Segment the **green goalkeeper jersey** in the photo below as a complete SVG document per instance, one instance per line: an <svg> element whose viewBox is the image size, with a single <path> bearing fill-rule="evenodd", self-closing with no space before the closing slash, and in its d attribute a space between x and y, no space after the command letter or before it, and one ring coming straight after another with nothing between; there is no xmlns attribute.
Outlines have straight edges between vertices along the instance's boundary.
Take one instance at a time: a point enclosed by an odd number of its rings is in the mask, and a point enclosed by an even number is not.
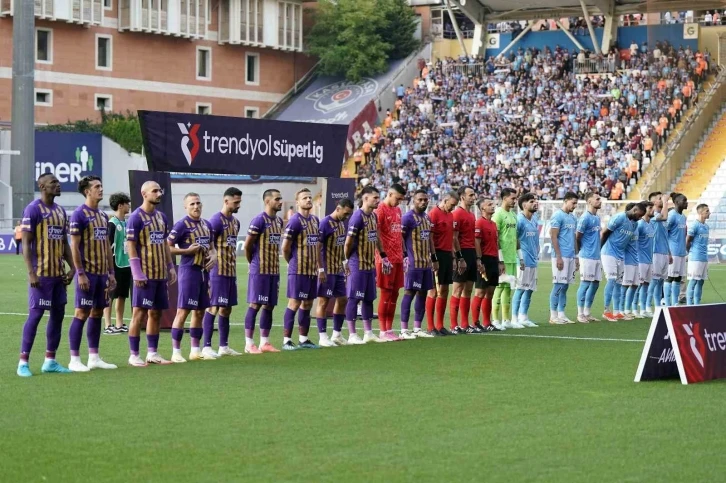
<svg viewBox="0 0 726 483"><path fill-rule="evenodd" d="M498 231L498 238L499 248L502 252L504 263L519 263L517 252L517 235L516 230L517 218L514 210L507 211L500 207L498 208L493 216L493 220L496 224Z"/></svg>

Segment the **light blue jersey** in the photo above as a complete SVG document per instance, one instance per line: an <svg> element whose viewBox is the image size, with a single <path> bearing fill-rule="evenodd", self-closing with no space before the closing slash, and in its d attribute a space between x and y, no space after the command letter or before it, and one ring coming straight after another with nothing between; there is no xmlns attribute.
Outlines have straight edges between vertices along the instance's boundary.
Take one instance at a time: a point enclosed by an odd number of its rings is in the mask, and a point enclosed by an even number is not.
<svg viewBox="0 0 726 483"><path fill-rule="evenodd" d="M652 221L646 222L645 219L641 219L637 224L638 240L638 259L640 264L652 264L653 256L652 258L653 253L654 239L656 231L656 223Z"/></svg>
<svg viewBox="0 0 726 483"><path fill-rule="evenodd" d="M582 234L580 241L580 247L579 256L585 259L600 260L600 239L601 221L598 216L586 211L579 219L577 225L577 232Z"/></svg>
<svg viewBox="0 0 726 483"><path fill-rule="evenodd" d="M633 233L628 244L625 249L625 253L624 262L625 265L636 266L639 264L639 258L638 254L639 248L639 236L637 227L637 223L631 222L633 227Z"/></svg>
<svg viewBox="0 0 726 483"><path fill-rule="evenodd" d="M687 227L686 220L686 216L682 214L678 214L676 210L674 209L669 212L666 224L669 248L672 256L677 256L682 257L686 256L686 233Z"/></svg>
<svg viewBox="0 0 726 483"><path fill-rule="evenodd" d="M656 254L669 255L670 253L668 245L668 236L666 228L666 219L661 220L657 220L661 213L654 213L654 217L652 218L652 222L655 226L655 231L653 253Z"/></svg>
<svg viewBox="0 0 726 483"><path fill-rule="evenodd" d="M558 209L554 214L550 222L550 228L559 229L557 239L559 243L560 253L563 258L575 258L575 231L577 224L577 218L572 214L567 214L562 209Z"/></svg>
<svg viewBox="0 0 726 483"><path fill-rule="evenodd" d="M687 235L692 238L690 249L688 253L688 257L689 261L702 262L708 262L708 256L709 226L697 220L694 220L688 229Z"/></svg>
<svg viewBox="0 0 726 483"><path fill-rule="evenodd" d="M537 267L539 256L539 225L537 217L533 215L531 220L528 220L523 213L519 213L517 217L516 231L524 261L525 267Z"/></svg>
<svg viewBox="0 0 726 483"><path fill-rule="evenodd" d="M628 219L626 213L622 212L612 217L609 221L607 227L612 233L611 233L602 249L602 254L610 256L624 261L626 248L630 242L635 230L635 223Z"/></svg>

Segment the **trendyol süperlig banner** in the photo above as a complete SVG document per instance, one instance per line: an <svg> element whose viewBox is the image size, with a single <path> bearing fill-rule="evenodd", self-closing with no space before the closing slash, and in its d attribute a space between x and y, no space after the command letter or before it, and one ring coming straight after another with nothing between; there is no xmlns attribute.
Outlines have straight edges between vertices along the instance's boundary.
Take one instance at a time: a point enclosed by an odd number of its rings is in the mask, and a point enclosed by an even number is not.
<svg viewBox="0 0 726 483"><path fill-rule="evenodd" d="M299 176L316 176L325 177L340 176L348 131L348 125L331 125L165 112L149 111L138 111L149 170L155 171L256 175Z"/></svg>

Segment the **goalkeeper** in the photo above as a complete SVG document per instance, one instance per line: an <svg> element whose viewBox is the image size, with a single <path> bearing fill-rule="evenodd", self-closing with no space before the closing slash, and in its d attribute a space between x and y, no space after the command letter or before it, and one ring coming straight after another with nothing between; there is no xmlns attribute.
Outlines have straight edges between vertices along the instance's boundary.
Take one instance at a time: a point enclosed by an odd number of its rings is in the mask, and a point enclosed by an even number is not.
<svg viewBox="0 0 726 483"><path fill-rule="evenodd" d="M493 216L493 221L497 224L498 235L500 271L507 276L500 277L499 284L494 293L492 305L492 325L499 330L513 328L520 329L525 327L512 317L511 311L512 295L512 282L516 280L517 268L519 261L517 253L518 246L516 229L517 219L514 209L517 199L516 190L509 188L504 188L501 193L502 203Z"/></svg>

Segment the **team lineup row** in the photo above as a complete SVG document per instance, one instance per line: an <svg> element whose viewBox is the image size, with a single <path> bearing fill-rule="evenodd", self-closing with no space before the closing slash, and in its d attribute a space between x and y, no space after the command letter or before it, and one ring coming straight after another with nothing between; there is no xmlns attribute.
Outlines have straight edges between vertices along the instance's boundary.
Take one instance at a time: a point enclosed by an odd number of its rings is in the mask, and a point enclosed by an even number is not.
<svg viewBox="0 0 726 483"><path fill-rule="evenodd" d="M312 214L312 193L306 189L296 192L297 211L283 228L281 192L272 188L263 193L264 211L249 224L244 250L249 266L244 353L279 352L270 342L273 309L278 305L281 251L288 264L287 305L284 315L282 350L290 350L537 327L527 316L532 294L536 290L539 241L538 200L531 192L518 197L513 190L503 189L498 210L494 199L479 199L470 186L446 194L428 214L428 193L417 191L405 216L398 207L406 192L400 185L392 185L381 203L379 191L369 186L362 190L359 210L348 200L340 200L334 212L320 220ZM241 223L233 216L239 210L242 192L236 188L225 190L222 210L207 220L203 218L200 196L189 192L183 200L187 215L171 228L165 215L156 209L164 193L155 181L142 186L143 204L125 221L109 217L97 208L104 195L100 178L91 176L81 179L78 190L87 200L69 216L55 201L61 185L51 173L37 178L41 197L26 207L22 223L24 258L29 272L29 316L24 326L18 376L32 376L27 363L43 312L49 311L46 354L42 372L85 372L95 368L116 369L99 357L101 318L111 293L123 298L133 280L132 317L129 329L130 365L182 363L181 342L190 313L191 360L205 360L242 355L229 347L229 316L237 303L236 242ZM587 211L578 221L573 214L578 197L570 192L551 220L553 289L550 296L551 324L573 323L565 314L567 289L580 269L582 282L577 294L578 322L596 321L590 311L604 268L606 280L604 317L609 320L630 319L642 312L648 316L654 304L676 302L689 252L689 303L698 303L707 272L708 206L698 205L699 220L686 231L684 195L672 194L674 209L666 213L666 197L654 192L649 201L631 204L602 230L597 214L601 203L598 194L587 194ZM169 306L167 287L179 281L177 312L171 333L173 354L169 362L158 354L160 313ZM68 369L56 361L66 303L66 287L76 279L75 313L69 332L71 359ZM391 330L400 289L404 288L400 335ZM313 302L317 299L316 318L320 338L318 346L308 338ZM81 362L79 351L85 324L89 351L88 365ZM379 291L379 336L372 330L373 304ZM140 358L140 329L146 322L147 356ZM210 347L216 318L219 332L219 351ZM451 283L450 330L443 323ZM359 314L365 326L362 339L354 328ZM291 340L296 315L299 327L299 345ZM260 342L255 344L253 336L259 314ZM327 320L332 312L333 336L327 337ZM171 256L180 255L178 275ZM413 330L408 330L412 304L414 308ZM347 340L341 335L344 321L350 334ZM478 203L480 220L471 212ZM428 330L422 328L426 314Z"/></svg>

